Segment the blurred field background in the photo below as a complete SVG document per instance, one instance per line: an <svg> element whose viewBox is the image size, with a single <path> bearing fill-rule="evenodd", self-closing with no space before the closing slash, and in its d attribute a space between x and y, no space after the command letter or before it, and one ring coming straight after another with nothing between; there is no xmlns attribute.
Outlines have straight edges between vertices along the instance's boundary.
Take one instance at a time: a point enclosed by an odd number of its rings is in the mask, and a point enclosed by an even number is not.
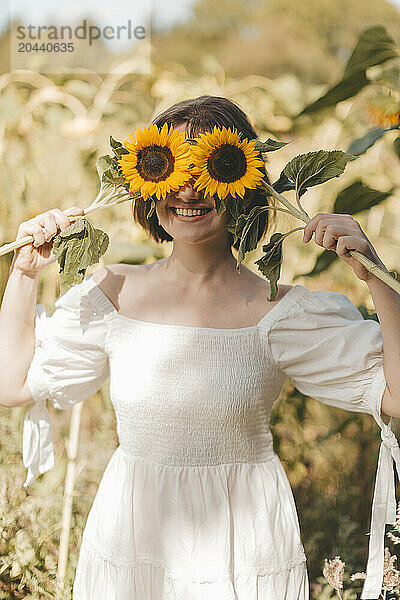
<svg viewBox="0 0 400 600"><path fill-rule="evenodd" d="M9 31L4 30L0 39L0 245L15 239L19 223L53 207L89 206L98 191L95 159L109 151L108 134L123 142L136 127L147 125L154 115L176 101L205 94L225 96L238 103L252 118L261 139L293 140L289 145L269 155L267 167L274 182L285 164L297 154L315 150L346 149L351 141L376 126L387 126L387 117L373 102L377 94L390 95L390 86L378 90L371 86L331 109L294 119L295 115L341 78L344 67L361 32L370 25L382 25L400 45L400 15L398 7L384 0L271 0L223 1L199 0L186 5L182 19L166 24L155 12L151 40L152 68L149 75L136 75L141 56L132 51L113 57L105 46L103 55L114 64L108 77L81 71L48 77L31 70L8 72ZM347 574L365 570L371 502L380 440L379 429L372 417L331 408L300 394L288 381L273 409L272 424L276 450L287 472L296 499L314 599L327 600L335 595L320 575L324 558L339 555L345 560ZM0 599L56 598L56 576L70 414L50 407L57 465L26 490L21 486L26 477L21 455L24 408L0 409ZM308 214L331 211L337 192L360 177L366 185L384 191L395 189L386 201L356 216L387 268L400 270L400 163L392 144L399 135L392 130L347 168L342 177L311 189L303 200ZM106 462L117 445L114 416L107 383L100 392L83 404L66 584L62 599L70 599L82 530ZM340 260L318 276L294 279L295 275L310 272L321 249L314 242L304 245L299 231L285 241L281 283L301 283L310 289L328 289L346 293L355 305L374 309L367 286L357 280L348 266ZM171 244L155 245L133 222L130 202L90 215L91 223L109 233L110 246L101 264L149 262L170 254ZM53 264L41 276L38 300L52 313L59 290L57 264ZM0 258L0 298L6 286L12 253ZM298 226L294 219L278 213L276 232ZM245 265L259 273L253 262L262 255L260 248L246 257ZM359 597L355 592L343 596L349 600Z"/></svg>

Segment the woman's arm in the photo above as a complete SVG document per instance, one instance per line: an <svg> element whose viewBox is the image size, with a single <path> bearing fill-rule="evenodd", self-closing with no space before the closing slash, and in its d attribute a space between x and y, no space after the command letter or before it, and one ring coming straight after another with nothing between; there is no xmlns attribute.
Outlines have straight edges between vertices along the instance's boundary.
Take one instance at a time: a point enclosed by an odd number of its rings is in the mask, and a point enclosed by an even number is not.
<svg viewBox="0 0 400 600"><path fill-rule="evenodd" d="M84 214L84 209L77 207L71 207L64 212L57 208L48 211L19 224L16 240L28 234L33 236L32 242L15 250L8 280L0 309L0 404L8 407L29 404L33 401L30 391L26 383L26 378L35 350L35 318L38 283L42 271L50 264L56 261L52 253L53 239L56 234L70 226L69 216Z"/></svg>
<svg viewBox="0 0 400 600"><path fill-rule="evenodd" d="M369 288L381 326L384 347L383 356L383 365L387 387L383 396L381 409L384 414L395 417L400 417L400 296L392 289L369 271L346 251L351 250L356 250L370 259L387 272L386 268L357 221L351 215L331 213L319 213L305 225L303 241L307 243L315 232L315 242L326 249L333 250L346 262L350 265L358 278L366 282Z"/></svg>
<svg viewBox="0 0 400 600"><path fill-rule="evenodd" d="M39 277L26 275L17 269L11 270L11 272L6 286L0 311L0 404L11 407L29 403L33 400L24 388L25 379L34 353L35 341L35 327L34 323L38 284Z"/></svg>
<svg viewBox="0 0 400 600"><path fill-rule="evenodd" d="M384 349L384 358L383 365L387 386L382 401L382 412L387 415L398 418L400 417L400 296L396 292L377 277L372 276L367 282L382 329L382 333Z"/></svg>

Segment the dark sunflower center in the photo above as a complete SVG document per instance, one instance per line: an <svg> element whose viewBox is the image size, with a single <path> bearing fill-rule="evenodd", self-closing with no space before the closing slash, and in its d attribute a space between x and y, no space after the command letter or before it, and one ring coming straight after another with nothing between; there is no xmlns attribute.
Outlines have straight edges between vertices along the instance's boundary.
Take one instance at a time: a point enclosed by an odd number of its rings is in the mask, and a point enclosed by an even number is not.
<svg viewBox="0 0 400 600"><path fill-rule="evenodd" d="M174 157L170 149L163 146L153 145L140 149L137 156L137 169L143 180L156 182L163 181L173 172L174 166Z"/></svg>
<svg viewBox="0 0 400 600"><path fill-rule="evenodd" d="M207 166L210 175L216 180L227 183L237 181L246 173L247 167L246 158L243 150L234 145L228 144L223 144L212 151L208 159Z"/></svg>

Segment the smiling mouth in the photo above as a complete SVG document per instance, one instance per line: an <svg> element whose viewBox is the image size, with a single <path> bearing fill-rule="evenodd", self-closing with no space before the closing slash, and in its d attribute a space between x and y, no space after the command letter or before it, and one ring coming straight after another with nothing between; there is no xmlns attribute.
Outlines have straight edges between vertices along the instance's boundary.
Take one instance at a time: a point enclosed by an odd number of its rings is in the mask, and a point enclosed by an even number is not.
<svg viewBox="0 0 400 600"><path fill-rule="evenodd" d="M195 220L200 219L212 212L213 208L201 209L187 209L181 210L174 208L176 207L171 207L171 210L175 216L179 219L190 220Z"/></svg>

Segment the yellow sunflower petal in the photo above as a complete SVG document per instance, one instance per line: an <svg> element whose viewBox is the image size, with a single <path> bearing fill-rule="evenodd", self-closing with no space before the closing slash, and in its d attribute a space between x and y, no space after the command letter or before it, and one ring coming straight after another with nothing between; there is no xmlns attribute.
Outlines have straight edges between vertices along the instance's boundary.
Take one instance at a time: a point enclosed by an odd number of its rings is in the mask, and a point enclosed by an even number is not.
<svg viewBox="0 0 400 600"><path fill-rule="evenodd" d="M176 189L188 182L192 174L189 167L193 164L191 147L186 141L185 133L166 123L159 129L154 123L142 129L137 128L134 135L129 134L130 141L126 141L128 153L122 156L119 162L124 178L129 182L130 189L136 191L140 189L143 199L147 199L150 195L155 195L157 199L164 198L172 188ZM138 154L141 149L154 147L169 149L163 154L169 162L169 166L164 173L151 172L147 175L141 170L141 166L138 162Z"/></svg>

